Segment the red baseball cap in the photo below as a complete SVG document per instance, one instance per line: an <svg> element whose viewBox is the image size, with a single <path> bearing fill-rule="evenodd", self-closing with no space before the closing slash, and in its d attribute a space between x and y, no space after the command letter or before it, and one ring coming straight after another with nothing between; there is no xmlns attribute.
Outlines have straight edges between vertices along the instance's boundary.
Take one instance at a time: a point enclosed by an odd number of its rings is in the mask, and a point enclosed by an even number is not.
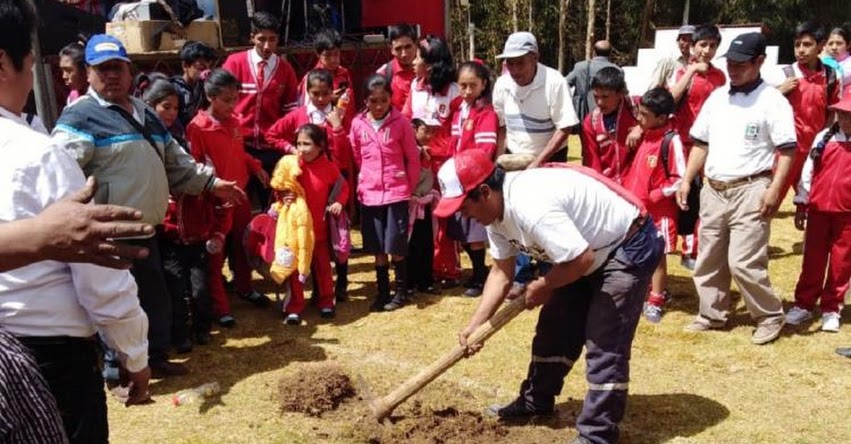
<svg viewBox="0 0 851 444"><path fill-rule="evenodd" d="M433 212L437 217L447 217L458 211L462 205L467 193L485 181L495 169L495 164L487 153L478 149L470 149L457 154L442 165L437 175L442 197Z"/></svg>
<svg viewBox="0 0 851 444"><path fill-rule="evenodd" d="M849 91L840 101L828 107L829 109L837 111L846 112L851 112L851 91Z"/></svg>

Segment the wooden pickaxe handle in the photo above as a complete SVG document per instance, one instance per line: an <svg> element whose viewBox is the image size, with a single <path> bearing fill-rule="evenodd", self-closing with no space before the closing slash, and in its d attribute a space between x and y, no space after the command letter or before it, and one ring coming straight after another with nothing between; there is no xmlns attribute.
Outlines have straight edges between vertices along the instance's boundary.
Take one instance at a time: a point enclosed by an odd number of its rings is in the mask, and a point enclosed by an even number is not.
<svg viewBox="0 0 851 444"><path fill-rule="evenodd" d="M370 400L370 406L378 422L385 419L396 407L442 374L464 357L466 350L457 344L453 349L446 353L415 376L409 379L387 395L381 398ZM510 301L496 313L486 322L478 327L468 338L468 346L481 344L519 314L525 310L525 299L521 296Z"/></svg>

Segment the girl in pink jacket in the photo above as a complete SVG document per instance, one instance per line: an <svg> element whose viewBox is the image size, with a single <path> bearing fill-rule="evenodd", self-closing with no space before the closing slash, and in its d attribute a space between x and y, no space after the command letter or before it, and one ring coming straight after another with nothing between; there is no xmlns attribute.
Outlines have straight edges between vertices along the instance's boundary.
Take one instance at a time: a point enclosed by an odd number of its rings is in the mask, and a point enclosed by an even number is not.
<svg viewBox="0 0 851 444"><path fill-rule="evenodd" d="M349 136L354 160L360 171L357 183L357 194L362 205L361 226L364 251L375 255L378 295L370 307L371 311L393 310L405 304L407 292L405 255L407 255L408 209L409 201L418 181L420 166L419 155L413 130L409 122L397 111L390 106L391 86L383 75L373 74L367 78L364 90L367 94L365 111L354 118ZM396 277L395 294L391 299L388 254L392 259Z"/></svg>

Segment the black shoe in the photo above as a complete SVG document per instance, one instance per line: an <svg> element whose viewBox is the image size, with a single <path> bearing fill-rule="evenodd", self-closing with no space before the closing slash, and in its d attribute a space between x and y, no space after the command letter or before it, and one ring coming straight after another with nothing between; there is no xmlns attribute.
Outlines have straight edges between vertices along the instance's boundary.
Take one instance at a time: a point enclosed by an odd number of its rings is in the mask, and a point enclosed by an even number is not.
<svg viewBox="0 0 851 444"><path fill-rule="evenodd" d="M335 312L334 308L324 308L320 310L320 314L321 318L327 319L331 319L335 317Z"/></svg>
<svg viewBox="0 0 851 444"><path fill-rule="evenodd" d="M253 304L258 307L266 307L270 305L271 301L267 296L256 291L253 290L248 293L240 296L243 299Z"/></svg>
<svg viewBox="0 0 851 444"><path fill-rule="evenodd" d="M163 379L167 377L187 375L189 372L188 368L183 364L174 362L164 361L165 362L151 363L149 364L151 372L151 378L156 379Z"/></svg>
<svg viewBox="0 0 851 444"><path fill-rule="evenodd" d="M189 337L179 340L175 341L174 345L175 351L179 354L185 354L191 352L193 348L193 344Z"/></svg>
<svg viewBox="0 0 851 444"><path fill-rule="evenodd" d="M370 304L369 309L372 312L379 312L384 311L384 306L385 306L387 302L380 298L376 298L376 300L375 300Z"/></svg>
<svg viewBox="0 0 851 444"><path fill-rule="evenodd" d="M233 315L229 314L225 314L219 318L217 322L222 326L224 327L231 328L235 326L236 324L236 320Z"/></svg>
<svg viewBox="0 0 851 444"><path fill-rule="evenodd" d="M195 335L195 344L200 345L206 345L210 343L212 339L210 333L208 332L196 332Z"/></svg>
<svg viewBox="0 0 851 444"><path fill-rule="evenodd" d="M418 286L417 289L418 292L427 294L436 295L440 295L441 293L440 288L434 285L430 285L426 286Z"/></svg>
<svg viewBox="0 0 851 444"><path fill-rule="evenodd" d="M851 358L851 347L840 347L835 350L835 352L839 355L847 358Z"/></svg>
<svg viewBox="0 0 851 444"><path fill-rule="evenodd" d="M440 279L439 284L441 289L450 289L458 286L459 284L458 280L452 279Z"/></svg>
<svg viewBox="0 0 851 444"><path fill-rule="evenodd" d="M501 420L518 421L528 420L536 417L549 416L553 414L553 409L543 410L535 409L528 407L526 402L522 398L517 398L511 403L503 405L492 405L485 410L485 416L494 417Z"/></svg>
<svg viewBox="0 0 851 444"><path fill-rule="evenodd" d="M479 283L474 283L463 292L463 296L468 297L478 297L482 295L483 289L483 285Z"/></svg>

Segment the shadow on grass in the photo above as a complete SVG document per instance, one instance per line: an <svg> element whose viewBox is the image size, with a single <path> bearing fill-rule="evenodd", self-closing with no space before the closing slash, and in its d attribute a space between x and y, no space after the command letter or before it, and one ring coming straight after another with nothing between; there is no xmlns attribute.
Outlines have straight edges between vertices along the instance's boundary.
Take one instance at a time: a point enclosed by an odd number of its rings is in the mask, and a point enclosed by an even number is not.
<svg viewBox="0 0 851 444"><path fill-rule="evenodd" d="M718 424L729 416L730 412L728 408L715 400L694 394L684 393L672 394L639 394L629 395L624 421L620 424L621 436L620 443L662 444L678 437L690 437ZM556 405L556 413L553 417L536 419L533 424L554 429L576 428L576 419L582 410L582 400L571 399ZM510 423L504 423L508 427L517 427L529 425L530 423Z"/></svg>

